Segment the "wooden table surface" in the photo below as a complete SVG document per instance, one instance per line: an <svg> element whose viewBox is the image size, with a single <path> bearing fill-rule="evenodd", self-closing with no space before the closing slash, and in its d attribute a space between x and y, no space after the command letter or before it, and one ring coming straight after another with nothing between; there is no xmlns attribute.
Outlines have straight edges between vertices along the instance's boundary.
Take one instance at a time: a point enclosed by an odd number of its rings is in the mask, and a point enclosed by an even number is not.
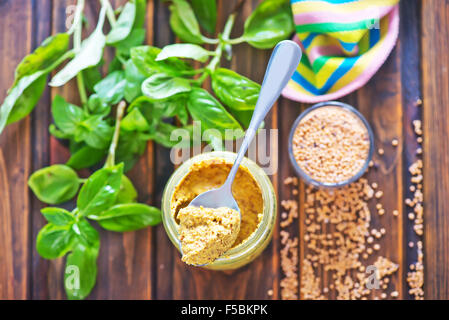
<svg viewBox="0 0 449 320"><path fill-rule="evenodd" d="M369 173L369 178L378 182L385 194L383 201L387 213L398 208L399 218L389 214L373 217L373 224L387 226L389 232L380 252L399 264L399 270L391 280L401 299L410 299L406 279L409 264L416 261L416 248L408 248L408 242L419 240L407 215L404 199L410 197L410 175L407 168L417 159L416 151L418 147L411 120L423 118L424 136L424 196L425 218L424 242L425 272L425 299L449 299L449 92L449 0L401 0L399 40L396 47L384 65L367 85L341 100L357 107L371 123L376 139L376 147L385 149L385 155L374 157L380 168ZM0 299L63 299L63 259L51 261L40 258L35 249L36 234L45 222L39 211L43 206L27 188L27 177L34 171L47 165L66 162L68 155L67 149L47 132L51 122L50 105L52 96L60 94L77 103L76 89L72 83L61 89L47 89L32 115L24 120L7 128L0 139ZM188 267L180 261L162 226L124 234L101 231L101 246L97 284L89 299L280 299L280 282L283 276L280 265L280 226L277 222L272 242L262 255L249 265L233 272L216 272ZM15 65L49 35L65 30L66 7L75 1L66 0L0 0L0 97L1 101L13 80ZM163 188L174 168L169 159L169 150L150 142L147 151L129 175L139 190L140 201L159 206ZM279 164L279 171L271 177L279 200L292 199L289 188L283 185L283 179L294 174L287 157L287 137L293 121L307 105L280 99L266 121L267 128L279 128L278 151L272 158ZM149 0L147 14L147 42L160 47L176 41L168 26L169 12L165 3ZM234 58L229 67L261 83L269 52L254 49L243 44L235 47ZM257 0L246 0L233 33L240 36L244 19L257 4ZM221 27L235 0L219 0L219 21ZM298 237L305 214L301 208L298 219L287 230ZM99 9L98 1L87 1L87 16L93 22ZM299 258L303 257L304 240L300 240ZM391 139L399 139L398 148L391 147ZM417 99L422 99L423 107L416 107ZM302 202L304 194L300 193L297 199ZM112 3L118 5L124 1L116 0ZM273 296L267 295L271 288Z"/></svg>

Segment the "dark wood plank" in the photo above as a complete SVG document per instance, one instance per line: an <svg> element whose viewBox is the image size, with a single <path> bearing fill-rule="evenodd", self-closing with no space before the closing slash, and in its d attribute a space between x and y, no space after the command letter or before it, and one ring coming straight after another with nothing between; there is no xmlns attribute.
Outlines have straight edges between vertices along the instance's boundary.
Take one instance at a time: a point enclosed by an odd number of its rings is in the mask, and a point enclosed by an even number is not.
<svg viewBox="0 0 449 320"><path fill-rule="evenodd" d="M411 175L408 169L419 157L415 152L419 146L416 139L416 135L413 129L412 121L416 119L422 119L422 108L417 105L421 95L420 54L420 22L419 11L421 2L417 0L411 0L413 1L401 2L401 20L399 40L401 45L401 71L403 106L403 141L402 145L403 163L403 174L404 198L413 199L413 192L410 191L411 181ZM418 252L416 243L422 239L413 229L414 222L407 218L407 211L404 209L405 215L403 221L404 239L403 282L406 283L407 272L410 271L410 265L416 262L418 258ZM410 299L414 298L408 293L409 287L407 283L403 298ZM415 243L413 247L409 247L409 242ZM403 207L407 208L404 202Z"/></svg>
<svg viewBox="0 0 449 320"><path fill-rule="evenodd" d="M384 195L380 200L386 213L382 216L378 215L374 202L371 207L371 228L386 228L386 233L379 242L381 249L377 254L373 254L368 260L368 264L374 263L378 256L382 256L401 266L392 277L387 292L398 291L400 300L403 296L404 288L402 280L403 270L403 216L406 214L403 209L403 174L402 146L392 147L392 140L396 139L403 142L403 125L402 92L400 72L400 44L397 45L390 56L373 78L362 88L358 92L358 108L370 122L375 135L375 152L373 158L376 165L368 174L368 181L378 183L379 189L383 191ZM398 210L400 215L396 217L392 214L393 210ZM381 147L386 153L382 156L378 151ZM374 294L370 297L374 298Z"/></svg>
<svg viewBox="0 0 449 320"><path fill-rule="evenodd" d="M32 145L31 149L32 153L32 170L33 172L49 165L50 157L50 141L48 127L51 122L51 110L50 112L51 100L50 89L47 87L41 99L30 116L32 128L32 133L31 137ZM30 192L30 200L31 206L30 215L30 232L31 276L31 283L30 294L32 299L46 299L49 295L46 276L49 266L48 260L42 259L37 252L35 248L35 240L40 229L46 223L40 211L45 205L36 198L32 192ZM41 42L51 34L51 25L52 7L51 0L39 1L39 5L37 8L37 3L33 1L33 22L34 42L33 47L39 46Z"/></svg>
<svg viewBox="0 0 449 320"><path fill-rule="evenodd" d="M0 233L1 242L0 247L0 299L24 299L29 298L30 274L30 236L29 232L30 212L30 205L28 193L27 180L31 170L30 120L28 118L6 128L0 137L0 218L1 222ZM32 18L32 2L24 0L18 1L0 1L0 11L6 13L0 20L0 70L2 70L2 76L0 80L1 102L6 97L6 92L13 82L15 68L25 55L29 53L33 45Z"/></svg>
<svg viewBox="0 0 449 320"><path fill-rule="evenodd" d="M449 1L435 1L422 1L421 20L421 29L422 33L421 44L422 55L421 62L422 71L424 150L424 175L425 225L424 231L425 239L424 243L425 249L425 298L430 299L449 299L449 252L448 248L449 238L448 230L449 226L449 204L447 200L449 196L449 146L447 142L449 138L449 112L448 108L449 100L449 59L447 49L449 45Z"/></svg>

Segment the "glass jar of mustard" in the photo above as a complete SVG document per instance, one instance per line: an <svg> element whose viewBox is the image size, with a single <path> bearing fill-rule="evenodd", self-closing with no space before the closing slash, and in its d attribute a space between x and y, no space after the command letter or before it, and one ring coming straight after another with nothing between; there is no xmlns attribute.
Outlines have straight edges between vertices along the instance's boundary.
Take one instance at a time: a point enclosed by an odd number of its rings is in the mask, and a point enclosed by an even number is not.
<svg viewBox="0 0 449 320"><path fill-rule="evenodd" d="M277 209L276 195L270 180L263 170L254 162L244 157L233 187L233 192L240 207L242 215L241 236L236 240L236 244L223 255L203 268L215 270L223 270L239 268L254 260L267 246L271 239L276 219ZM230 169L236 157L236 153L228 152L210 152L195 156L184 163L173 173L165 188L162 199L162 220L166 231L172 243L180 252L179 233L179 226L176 215L180 208L187 206L191 198L202 192L207 191L203 188L209 188L206 181L211 180L210 187L216 188L225 179L228 171L221 171ZM258 190L253 194L249 194L247 198L237 195L237 188L249 190L254 187ZM188 188L188 201L181 200L178 194L184 183ZM259 214L255 217L245 217L245 211L251 212L253 201L255 207L260 206ZM192 172L201 175L198 180L201 186L193 186ZM220 171L212 172L208 175L208 166ZM257 224L253 222L257 218Z"/></svg>

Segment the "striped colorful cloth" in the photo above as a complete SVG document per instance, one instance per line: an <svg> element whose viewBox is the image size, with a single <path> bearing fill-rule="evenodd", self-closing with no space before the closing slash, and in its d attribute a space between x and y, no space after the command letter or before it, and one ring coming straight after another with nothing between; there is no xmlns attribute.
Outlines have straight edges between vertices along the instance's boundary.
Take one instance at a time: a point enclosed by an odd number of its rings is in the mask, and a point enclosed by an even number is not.
<svg viewBox="0 0 449 320"><path fill-rule="evenodd" d="M336 99L345 95L361 87L371 78L384 62L393 48L397 38L399 26L399 0L291 0L296 29L294 40L298 42L303 50L303 56L297 70L283 92L284 97L301 102L312 103Z"/></svg>

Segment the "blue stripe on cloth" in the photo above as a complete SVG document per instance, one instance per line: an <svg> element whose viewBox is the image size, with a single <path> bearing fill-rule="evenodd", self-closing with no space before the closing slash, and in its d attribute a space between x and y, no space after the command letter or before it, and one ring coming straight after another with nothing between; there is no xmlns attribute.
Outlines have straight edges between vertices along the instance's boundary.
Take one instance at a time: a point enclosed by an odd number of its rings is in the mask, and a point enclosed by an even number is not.
<svg viewBox="0 0 449 320"><path fill-rule="evenodd" d="M376 28L372 28L371 30L370 28L370 38L369 45L371 49L380 39L380 29Z"/></svg>
<svg viewBox="0 0 449 320"><path fill-rule="evenodd" d="M319 33L310 33L302 42L302 43L304 47L304 48L308 48L308 47L313 40L318 34Z"/></svg>
<svg viewBox="0 0 449 320"><path fill-rule="evenodd" d="M311 93L315 95L321 95L327 93L330 88L343 76L352 68L359 58L360 57L350 57L345 59L341 65L336 69L323 86L323 87L318 89L304 78L296 71L293 75L292 79L300 85L305 89Z"/></svg>
<svg viewBox="0 0 449 320"><path fill-rule="evenodd" d="M347 52L352 52L357 45L359 43L352 43L346 42L339 40L340 43L344 50L349 51Z"/></svg>

